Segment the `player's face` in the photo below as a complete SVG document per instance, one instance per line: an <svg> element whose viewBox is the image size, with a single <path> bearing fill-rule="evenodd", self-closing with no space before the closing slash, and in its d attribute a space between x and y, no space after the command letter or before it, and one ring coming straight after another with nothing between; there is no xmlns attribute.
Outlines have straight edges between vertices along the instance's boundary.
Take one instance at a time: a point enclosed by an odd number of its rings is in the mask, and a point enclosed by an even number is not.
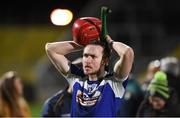
<svg viewBox="0 0 180 118"><path fill-rule="evenodd" d="M99 45L87 45L84 50L83 55L83 68L84 72L86 75L90 75L97 74L99 71L102 64L101 61L102 63L103 51L103 47L102 47Z"/></svg>

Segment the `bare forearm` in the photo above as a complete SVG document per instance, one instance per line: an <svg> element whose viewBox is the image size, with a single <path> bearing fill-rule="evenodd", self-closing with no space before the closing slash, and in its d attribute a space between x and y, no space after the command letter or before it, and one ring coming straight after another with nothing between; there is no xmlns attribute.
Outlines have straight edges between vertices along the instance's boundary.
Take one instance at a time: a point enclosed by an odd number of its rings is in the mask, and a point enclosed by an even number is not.
<svg viewBox="0 0 180 118"><path fill-rule="evenodd" d="M76 42L70 41L65 41L63 42L59 42L47 43L45 47L45 48L47 55L56 68L65 75L66 75L69 70L68 60L65 56L66 54L76 51L80 50L82 47L75 43Z"/></svg>
<svg viewBox="0 0 180 118"><path fill-rule="evenodd" d="M134 58L134 53L132 49L133 48L127 47L125 48L124 46L124 50L122 47L122 50L118 48L118 49L115 51L119 54L120 58L116 63L114 67L114 70L117 74L118 75L122 77L126 77L128 74L129 76L129 74L131 70Z"/></svg>
<svg viewBox="0 0 180 118"><path fill-rule="evenodd" d="M122 77L124 77L128 75L131 70L134 58L134 52L132 48L125 44L120 42L116 42L112 40L108 35L107 37L107 41L111 46L117 53L119 55L119 59L116 63L114 67L114 72L115 72L117 76Z"/></svg>
<svg viewBox="0 0 180 118"><path fill-rule="evenodd" d="M47 43L45 47L47 53L52 53L53 52L61 55L65 55L72 52L80 50L82 47L76 43L72 41L62 41L64 42L59 42Z"/></svg>

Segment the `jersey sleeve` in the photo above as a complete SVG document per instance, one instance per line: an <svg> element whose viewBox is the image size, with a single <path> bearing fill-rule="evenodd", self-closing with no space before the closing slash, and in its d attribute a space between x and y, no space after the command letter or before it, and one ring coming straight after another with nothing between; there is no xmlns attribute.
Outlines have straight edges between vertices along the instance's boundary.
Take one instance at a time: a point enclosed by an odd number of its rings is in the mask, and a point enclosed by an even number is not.
<svg viewBox="0 0 180 118"><path fill-rule="evenodd" d="M82 78L86 76L85 75L82 69L83 68L78 67L78 66L71 63L70 62L70 66L68 67L70 67L67 75L65 76L64 76L68 82L72 89L73 89L73 84L74 86L75 82L80 81L78 80Z"/></svg>
<svg viewBox="0 0 180 118"><path fill-rule="evenodd" d="M113 76L111 77L107 80L107 81L111 87L115 95L115 97L117 97L122 98L125 92L125 90L128 80L128 76L124 78L118 80L114 78L116 77Z"/></svg>

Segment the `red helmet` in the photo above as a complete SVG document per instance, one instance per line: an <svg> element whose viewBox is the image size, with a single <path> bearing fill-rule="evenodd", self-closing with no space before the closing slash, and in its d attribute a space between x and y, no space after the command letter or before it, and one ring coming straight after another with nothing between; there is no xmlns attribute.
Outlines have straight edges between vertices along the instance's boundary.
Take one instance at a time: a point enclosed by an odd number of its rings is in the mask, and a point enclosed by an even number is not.
<svg viewBox="0 0 180 118"><path fill-rule="evenodd" d="M99 38L99 36L101 28L101 20L97 18L93 17L84 17L77 19L74 23L72 29L73 40L77 43L84 46L88 44L89 44L90 41L96 39L94 40L98 40Z"/></svg>

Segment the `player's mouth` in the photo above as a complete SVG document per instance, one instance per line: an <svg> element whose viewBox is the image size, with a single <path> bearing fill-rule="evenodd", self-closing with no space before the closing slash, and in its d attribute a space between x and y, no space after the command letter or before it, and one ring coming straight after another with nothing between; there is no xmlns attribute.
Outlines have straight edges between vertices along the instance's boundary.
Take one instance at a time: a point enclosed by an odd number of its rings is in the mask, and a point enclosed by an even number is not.
<svg viewBox="0 0 180 118"><path fill-rule="evenodd" d="M92 69L92 67L87 65L86 64L85 69Z"/></svg>

